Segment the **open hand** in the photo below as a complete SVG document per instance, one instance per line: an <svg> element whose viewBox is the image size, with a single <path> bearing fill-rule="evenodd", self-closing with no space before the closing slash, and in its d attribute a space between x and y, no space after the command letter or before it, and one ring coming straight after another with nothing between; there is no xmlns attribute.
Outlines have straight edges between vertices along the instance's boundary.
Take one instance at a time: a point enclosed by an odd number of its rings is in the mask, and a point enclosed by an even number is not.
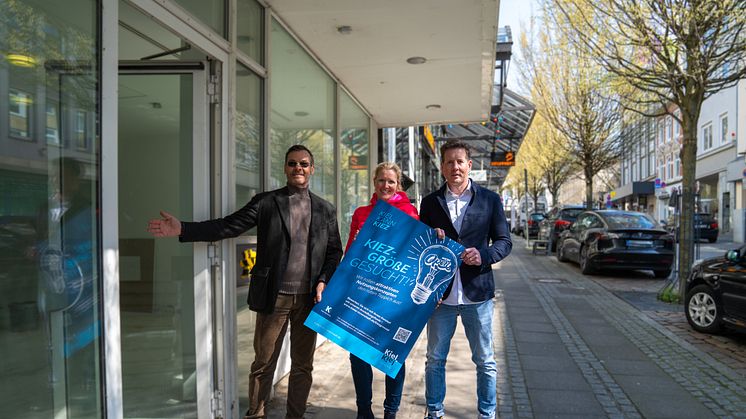
<svg viewBox="0 0 746 419"><path fill-rule="evenodd" d="M181 233L181 222L174 216L162 210L160 212L162 219L153 219L149 221L147 231L156 237L170 237L179 236Z"/></svg>

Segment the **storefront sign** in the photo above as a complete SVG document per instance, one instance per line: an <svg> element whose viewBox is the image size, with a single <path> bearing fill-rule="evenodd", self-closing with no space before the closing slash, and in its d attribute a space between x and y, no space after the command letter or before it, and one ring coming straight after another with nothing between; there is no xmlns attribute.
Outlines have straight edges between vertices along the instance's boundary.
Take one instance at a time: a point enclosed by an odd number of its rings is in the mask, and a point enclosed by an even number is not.
<svg viewBox="0 0 746 419"><path fill-rule="evenodd" d="M509 166L515 166L515 157L514 152L510 151L505 152L491 152L491 160L490 165L494 167Z"/></svg>
<svg viewBox="0 0 746 419"><path fill-rule="evenodd" d="M368 167L368 156L364 156L350 155L348 161L350 170L366 170Z"/></svg>
<svg viewBox="0 0 746 419"><path fill-rule="evenodd" d="M316 304L304 324L391 377L396 376L442 295L461 263L459 256L464 250L463 246L449 239L439 240L432 229L383 201L379 200L324 291L322 301Z"/></svg>

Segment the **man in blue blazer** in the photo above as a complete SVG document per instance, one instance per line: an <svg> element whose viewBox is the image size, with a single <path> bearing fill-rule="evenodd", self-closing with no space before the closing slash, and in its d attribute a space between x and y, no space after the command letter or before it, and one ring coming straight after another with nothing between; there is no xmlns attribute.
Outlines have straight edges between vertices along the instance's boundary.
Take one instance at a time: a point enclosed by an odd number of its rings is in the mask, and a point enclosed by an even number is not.
<svg viewBox="0 0 746 419"><path fill-rule="evenodd" d="M438 190L426 196L421 203L420 220L437 230L440 237L446 236L461 243L466 249L461 256L463 263L443 297L442 302L428 321L427 333L426 390L427 418L436 418L444 416L445 410L443 403L446 389L445 366L452 337L455 331L458 315L461 319L477 370L477 395L479 418L494 418L496 407L496 379L497 371L493 353L492 324L494 306L495 286L491 265L505 258L511 252L512 244L500 196L496 193L473 183L468 176L472 166L469 146L463 141L450 140L441 147L441 171L447 182Z"/></svg>

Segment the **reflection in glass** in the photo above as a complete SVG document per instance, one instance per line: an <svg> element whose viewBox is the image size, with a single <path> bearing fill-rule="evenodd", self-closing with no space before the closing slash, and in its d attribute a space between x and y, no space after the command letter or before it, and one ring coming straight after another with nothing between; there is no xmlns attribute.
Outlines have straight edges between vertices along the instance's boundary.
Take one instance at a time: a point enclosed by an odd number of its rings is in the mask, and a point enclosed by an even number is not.
<svg viewBox="0 0 746 419"><path fill-rule="evenodd" d="M87 130L87 116L84 110L78 110L75 112L74 129L73 135L77 148L84 150L87 148L88 133Z"/></svg>
<svg viewBox="0 0 746 419"><path fill-rule="evenodd" d="M0 288L0 416L11 418L102 418L101 379L100 304L98 196L98 148L96 144L86 151L68 147L73 132L64 130L59 121L66 111L73 108L85 110L97 121L97 67L79 64L97 62L97 1L78 0L75 8L58 7L58 2L0 0L0 91L8 107L0 106L6 114L0 118Z"/></svg>
<svg viewBox="0 0 746 419"><path fill-rule="evenodd" d="M9 98L9 119L10 135L17 138L24 139L31 139L31 108L33 101L31 94L11 88Z"/></svg>
<svg viewBox="0 0 746 419"><path fill-rule="evenodd" d="M264 39L263 35L264 31L264 24L263 7L255 0L237 0L237 20L238 24L236 28L237 34L237 45L239 49L260 64L264 64L263 51Z"/></svg>
<svg viewBox="0 0 746 419"><path fill-rule="evenodd" d="M226 29L225 26L225 6L227 2L223 0L174 0L199 20L207 25L220 35L225 36Z"/></svg>
<svg viewBox="0 0 746 419"><path fill-rule="evenodd" d="M58 104L52 102L48 102L46 108L46 139L48 144L53 145L60 145L59 130Z"/></svg>
<svg viewBox="0 0 746 419"><path fill-rule="evenodd" d="M261 90L262 80L247 68L239 63L236 72L237 87L236 102L235 174L236 182L236 206L242 206L258 192L261 186L261 123L262 119L261 104Z"/></svg>
<svg viewBox="0 0 746 419"><path fill-rule="evenodd" d="M273 20L272 24L271 85L271 138L270 142L271 162L271 188L283 187L287 182L283 169L285 152L292 144L303 144L311 150L315 159L315 173L311 178L310 190L316 194L331 202L335 202L334 118L335 100L335 83L287 32L277 21Z"/></svg>
<svg viewBox="0 0 746 419"><path fill-rule="evenodd" d="M342 131L341 138L341 198L341 207L340 232L343 242L347 241L353 211L360 206L367 205L370 198L369 188L371 173L369 158L369 118L347 93L342 90L340 102L341 126Z"/></svg>
<svg viewBox="0 0 746 419"><path fill-rule="evenodd" d="M119 241L120 263L120 289L123 405L125 418L193 418L197 417L196 400L196 373L194 304L194 265L193 246L170 239L156 240L145 231L146 222L161 208L184 220L193 220L193 163L192 108L193 76L189 74L119 74L119 92L142 92L137 96L119 96Z"/></svg>

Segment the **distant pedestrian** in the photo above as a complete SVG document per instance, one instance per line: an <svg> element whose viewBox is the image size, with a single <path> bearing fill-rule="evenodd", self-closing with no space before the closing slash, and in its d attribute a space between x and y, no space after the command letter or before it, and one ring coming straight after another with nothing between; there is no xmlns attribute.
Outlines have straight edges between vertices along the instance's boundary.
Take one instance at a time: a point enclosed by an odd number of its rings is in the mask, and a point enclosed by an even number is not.
<svg viewBox="0 0 746 419"><path fill-rule="evenodd" d="M439 237L446 236L461 243L466 249L461 255L463 262L452 283L446 291L442 301L429 320L427 327L427 352L425 378L427 411L426 418L439 418L445 415L444 399L446 390L445 369L451 341L457 322L457 317L461 316L466 335L477 371L477 395L479 418L494 418L496 407L496 381L497 371L493 351L492 325L495 289L491 265L507 257L513 248L500 196L496 193L473 183L468 176L472 166L469 147L465 142L450 140L441 147L441 171L446 179L446 184L423 199L421 206L421 221L437 230Z"/></svg>
<svg viewBox="0 0 746 419"><path fill-rule="evenodd" d="M370 200L370 204L356 209L353 215L346 250L347 251L378 201L384 201L401 210L415 219L419 219L416 208L410 203L408 196L401 189L401 169L395 163L383 162L376 167L374 175L374 184L375 192ZM372 408L372 367L366 362L350 353L351 370L356 393L357 419L374 419ZM394 419L399 408L405 377L405 365L403 364L397 376L393 378L386 376L385 387L384 412L384 419Z"/></svg>
<svg viewBox="0 0 746 419"><path fill-rule="evenodd" d="M271 394L272 382L285 333L289 323L291 328L290 337L291 367L289 378L286 419L303 418L312 382L313 357L316 345L316 333L303 324L314 304L320 301L327 282L331 277L340 261L342 252L335 208L330 203L308 191L309 180L314 171L314 160L311 151L302 145L294 145L287 150L284 164L287 186L276 190L258 194L242 208L227 217L197 223L183 222L161 210L162 219L150 220L148 229L155 237L178 236L181 242L202 241L213 241L234 237L257 226L257 260L252 269L248 300L249 308L257 312L253 346L255 354L249 378L249 408L244 419L267 418L266 406Z"/></svg>

